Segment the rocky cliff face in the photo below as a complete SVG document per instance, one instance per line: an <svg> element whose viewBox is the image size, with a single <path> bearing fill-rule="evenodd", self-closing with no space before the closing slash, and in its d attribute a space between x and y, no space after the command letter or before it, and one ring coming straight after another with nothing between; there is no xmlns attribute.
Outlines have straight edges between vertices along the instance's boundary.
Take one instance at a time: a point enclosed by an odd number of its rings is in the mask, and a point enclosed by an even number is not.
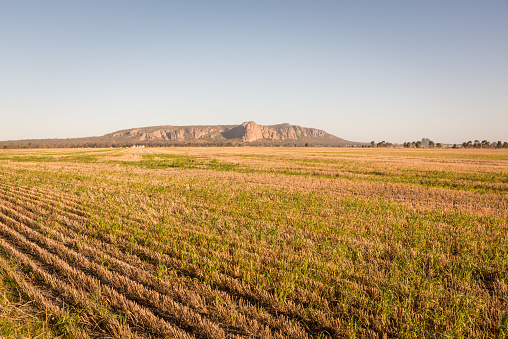
<svg viewBox="0 0 508 339"><path fill-rule="evenodd" d="M210 126L195 126L187 127L165 126L154 130L152 128L136 129L117 132L112 135L113 138L133 137L139 140L137 141L152 140L157 140L180 141L201 139L209 137L214 138L218 129Z"/></svg>
<svg viewBox="0 0 508 339"><path fill-rule="evenodd" d="M245 122L241 125L244 130L242 137L242 141L247 142L255 141L260 139L275 140L298 140L304 137L320 138L328 135L324 131L312 128L303 128L303 127L286 124L275 126L265 126L259 125L252 121Z"/></svg>
<svg viewBox="0 0 508 339"><path fill-rule="evenodd" d="M324 140L331 142L342 142L343 140L325 132L325 131L313 128L308 128L287 124L268 126L259 125L252 121L248 121L236 126L227 125L211 126L166 126L139 128L116 132L105 136L121 141L137 142L144 141L192 142L234 141L238 142L249 143L260 141L274 142L281 141L294 141L301 140L318 142Z"/></svg>

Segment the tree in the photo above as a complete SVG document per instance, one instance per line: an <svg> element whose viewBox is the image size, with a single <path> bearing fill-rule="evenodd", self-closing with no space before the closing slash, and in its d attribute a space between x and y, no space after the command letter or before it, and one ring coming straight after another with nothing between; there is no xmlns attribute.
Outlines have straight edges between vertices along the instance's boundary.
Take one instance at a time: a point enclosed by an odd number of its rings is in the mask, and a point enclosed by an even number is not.
<svg viewBox="0 0 508 339"><path fill-rule="evenodd" d="M481 143L481 147L484 148L488 148L490 146L490 142L486 140L483 140Z"/></svg>
<svg viewBox="0 0 508 339"><path fill-rule="evenodd" d="M416 144L416 148L421 148L421 143L422 145L421 141L417 141Z"/></svg>
<svg viewBox="0 0 508 339"><path fill-rule="evenodd" d="M429 148L433 148L435 145L434 141L430 140L428 144L429 146Z"/></svg>
<svg viewBox="0 0 508 339"><path fill-rule="evenodd" d="M473 146L475 148L481 148L481 144L479 140L475 140Z"/></svg>
<svg viewBox="0 0 508 339"><path fill-rule="evenodd" d="M437 143L436 146L438 148L442 148L442 144L441 143Z"/></svg>
<svg viewBox="0 0 508 339"><path fill-rule="evenodd" d="M503 146L502 142L500 141L498 141L497 144L496 148L497 147L498 148L502 148Z"/></svg>
<svg viewBox="0 0 508 339"><path fill-rule="evenodd" d="M503 148L508 148L508 142L504 142L503 144Z"/></svg>
<svg viewBox="0 0 508 339"><path fill-rule="evenodd" d="M370 145L372 146L370 147L376 147L376 145L375 141L371 141Z"/></svg>
<svg viewBox="0 0 508 339"><path fill-rule="evenodd" d="M309 143L307 141L305 144L305 147L309 147Z"/></svg>
<svg viewBox="0 0 508 339"><path fill-rule="evenodd" d="M457 144L454 144L452 148L456 149L457 148L458 148Z"/></svg>

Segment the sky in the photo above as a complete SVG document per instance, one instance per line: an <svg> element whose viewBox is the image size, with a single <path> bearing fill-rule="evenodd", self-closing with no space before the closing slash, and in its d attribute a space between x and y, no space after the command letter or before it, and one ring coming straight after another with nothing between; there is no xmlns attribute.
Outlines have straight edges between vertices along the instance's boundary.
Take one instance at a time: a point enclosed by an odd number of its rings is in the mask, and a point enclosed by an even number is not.
<svg viewBox="0 0 508 339"><path fill-rule="evenodd" d="M0 140L97 136L127 128L164 125L234 125L251 120L264 125L285 123L322 129L346 140L369 142L383 140L398 143L426 138L445 143L459 143L469 140L508 140L508 0L361 0L290 0L180 1L86 0L36 0L0 1Z"/></svg>

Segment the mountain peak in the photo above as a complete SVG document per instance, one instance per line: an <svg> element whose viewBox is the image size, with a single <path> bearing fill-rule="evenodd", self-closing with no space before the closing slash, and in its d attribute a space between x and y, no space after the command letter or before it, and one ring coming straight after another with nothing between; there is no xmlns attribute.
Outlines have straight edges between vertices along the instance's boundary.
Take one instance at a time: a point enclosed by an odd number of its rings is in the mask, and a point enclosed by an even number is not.
<svg viewBox="0 0 508 339"><path fill-rule="evenodd" d="M310 142L313 144L345 144L346 141L319 129L303 127L286 123L268 126L260 125L253 121L246 121L239 125L197 126L165 126L137 128L115 132L107 135L104 137L111 137L115 141L122 142L165 141L178 143L179 142L220 142L233 141L245 143L269 143L283 144L288 141Z"/></svg>
<svg viewBox="0 0 508 339"><path fill-rule="evenodd" d="M253 121L245 121L247 122L243 122L241 126L247 127L248 126L257 126L257 124Z"/></svg>

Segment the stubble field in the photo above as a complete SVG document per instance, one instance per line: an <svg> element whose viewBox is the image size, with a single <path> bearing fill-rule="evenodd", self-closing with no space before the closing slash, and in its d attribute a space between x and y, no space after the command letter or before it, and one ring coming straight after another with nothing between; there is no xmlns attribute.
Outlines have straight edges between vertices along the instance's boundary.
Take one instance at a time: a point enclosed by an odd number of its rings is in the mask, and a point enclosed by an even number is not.
<svg viewBox="0 0 508 339"><path fill-rule="evenodd" d="M499 338L508 337L508 150L287 148L179 148L39 150L0 150L0 332L4 337L191 338Z"/></svg>

